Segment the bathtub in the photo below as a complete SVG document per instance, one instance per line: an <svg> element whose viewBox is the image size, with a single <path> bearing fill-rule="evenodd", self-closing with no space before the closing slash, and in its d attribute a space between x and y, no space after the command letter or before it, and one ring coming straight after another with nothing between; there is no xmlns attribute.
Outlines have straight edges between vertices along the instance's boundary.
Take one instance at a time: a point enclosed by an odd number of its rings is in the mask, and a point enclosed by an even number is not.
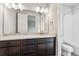
<svg viewBox="0 0 79 59"><path fill-rule="evenodd" d="M69 42L65 41L64 43L71 46L73 49L73 53L78 56L79 56L79 45L77 43L73 42Z"/></svg>

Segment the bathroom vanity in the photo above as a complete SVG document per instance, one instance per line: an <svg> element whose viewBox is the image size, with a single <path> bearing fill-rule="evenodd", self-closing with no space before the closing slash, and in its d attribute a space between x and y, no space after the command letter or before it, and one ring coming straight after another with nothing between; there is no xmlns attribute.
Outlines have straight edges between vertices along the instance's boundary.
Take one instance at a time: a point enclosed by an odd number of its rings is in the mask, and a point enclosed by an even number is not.
<svg viewBox="0 0 79 59"><path fill-rule="evenodd" d="M1 6L0 9L0 16L1 14L0 19L0 56L55 56L56 54L55 55L56 51L55 53L56 44L57 28L57 8L56 4L54 5L52 4L47 6L47 4L44 4L40 7L42 7L46 9L46 8L49 9L49 12L45 13L35 12L37 11L32 10L34 8L37 8L34 6L33 8L32 5L30 4L28 5L26 2L25 4L21 4L25 6L24 9L25 10L16 9L16 10L13 8L9 8L4 5L6 4L0 5ZM42 4L34 4L39 7L39 5L40 5ZM31 6L29 7L32 8L32 9L30 9L26 6ZM46 7L42 6L45 5L46 5ZM17 3L16 5L18 5Z"/></svg>
<svg viewBox="0 0 79 59"><path fill-rule="evenodd" d="M12 36L14 37L10 36L0 37L0 56L55 56L55 46L56 48L55 44L56 38L49 35L29 35L31 36L27 35L23 36L19 35L21 36Z"/></svg>

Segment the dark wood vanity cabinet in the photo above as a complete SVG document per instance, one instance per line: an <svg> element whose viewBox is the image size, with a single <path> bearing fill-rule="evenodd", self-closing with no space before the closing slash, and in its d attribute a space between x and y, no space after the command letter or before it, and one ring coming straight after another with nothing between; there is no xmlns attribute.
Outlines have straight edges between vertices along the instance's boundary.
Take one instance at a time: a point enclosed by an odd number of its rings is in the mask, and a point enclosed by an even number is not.
<svg viewBox="0 0 79 59"><path fill-rule="evenodd" d="M53 44L54 43L46 43L44 44L38 44L37 55L40 56L54 56L55 54L55 50ZM52 48L52 46L53 46L53 47Z"/></svg>
<svg viewBox="0 0 79 59"><path fill-rule="evenodd" d="M40 38L42 39L36 38L38 39L29 39L15 40L1 41L0 42L0 56L55 56L55 40L57 39L53 38Z"/></svg>
<svg viewBox="0 0 79 59"><path fill-rule="evenodd" d="M46 38L42 39L40 39L38 40L38 44L37 48L38 46L37 51L37 55L40 56L54 56L55 54L55 39L53 38L54 39L49 38L45 39Z"/></svg>
<svg viewBox="0 0 79 59"><path fill-rule="evenodd" d="M0 41L0 56L19 56L20 54L20 40L11 40L7 41Z"/></svg>
<svg viewBox="0 0 79 59"><path fill-rule="evenodd" d="M31 56L29 55L33 56L36 55L37 42L37 39L29 39L27 40L22 40L21 43L21 55L24 56Z"/></svg>

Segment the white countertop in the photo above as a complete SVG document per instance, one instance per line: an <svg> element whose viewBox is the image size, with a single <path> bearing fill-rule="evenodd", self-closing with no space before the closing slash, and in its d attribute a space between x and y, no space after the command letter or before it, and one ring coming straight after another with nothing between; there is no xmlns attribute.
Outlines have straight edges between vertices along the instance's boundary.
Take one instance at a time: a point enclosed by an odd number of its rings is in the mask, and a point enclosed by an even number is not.
<svg viewBox="0 0 79 59"><path fill-rule="evenodd" d="M16 35L4 36L0 36L0 41L7 40L16 40L23 39L27 39L40 38L44 38L55 37L53 35L43 34L41 35Z"/></svg>

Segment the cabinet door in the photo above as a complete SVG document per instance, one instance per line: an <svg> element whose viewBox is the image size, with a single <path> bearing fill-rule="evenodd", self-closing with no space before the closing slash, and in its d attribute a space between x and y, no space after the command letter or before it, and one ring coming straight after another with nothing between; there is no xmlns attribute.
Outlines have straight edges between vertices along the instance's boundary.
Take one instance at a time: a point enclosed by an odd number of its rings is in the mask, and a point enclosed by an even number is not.
<svg viewBox="0 0 79 59"><path fill-rule="evenodd" d="M55 43L54 45L55 42L53 38L47 38L43 39L39 39L38 42L37 55L42 56L46 56L44 55L49 56L51 55L51 56L55 55Z"/></svg>
<svg viewBox="0 0 79 59"><path fill-rule="evenodd" d="M7 56L8 54L7 43L7 41L0 41L0 56Z"/></svg>
<svg viewBox="0 0 79 59"><path fill-rule="evenodd" d="M7 48L0 48L0 56L8 56L8 52Z"/></svg>
<svg viewBox="0 0 79 59"><path fill-rule="evenodd" d="M17 46L13 47L8 47L9 52L9 56L20 56L20 46Z"/></svg>
<svg viewBox="0 0 79 59"><path fill-rule="evenodd" d="M46 52L45 54L45 47L46 49L45 44L38 44L37 51L37 55L40 56L45 56Z"/></svg>
<svg viewBox="0 0 79 59"><path fill-rule="evenodd" d="M55 51L54 42L49 42L51 43L46 43L46 55L49 56L54 56L55 55Z"/></svg>

